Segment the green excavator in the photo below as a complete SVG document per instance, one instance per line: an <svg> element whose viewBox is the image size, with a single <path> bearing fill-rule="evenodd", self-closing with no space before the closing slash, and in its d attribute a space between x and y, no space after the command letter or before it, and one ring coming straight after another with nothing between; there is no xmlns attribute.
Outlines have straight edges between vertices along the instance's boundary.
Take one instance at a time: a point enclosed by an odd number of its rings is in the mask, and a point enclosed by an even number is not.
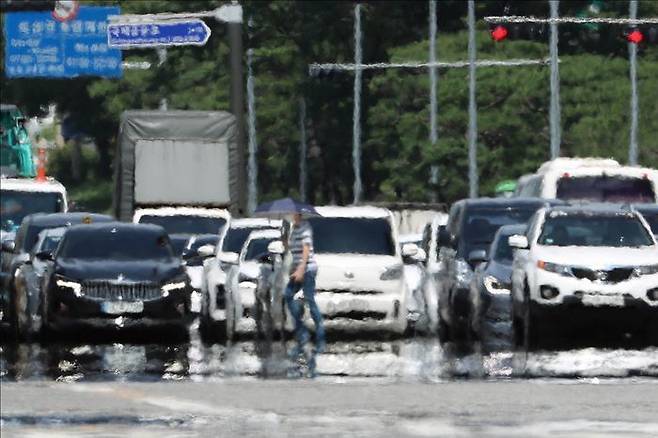
<svg viewBox="0 0 658 438"><path fill-rule="evenodd" d="M35 166L33 161L32 146L25 124L27 120L22 113L15 105L0 104L0 169L3 174L9 176L16 176L28 178L32 178L36 176Z"/></svg>

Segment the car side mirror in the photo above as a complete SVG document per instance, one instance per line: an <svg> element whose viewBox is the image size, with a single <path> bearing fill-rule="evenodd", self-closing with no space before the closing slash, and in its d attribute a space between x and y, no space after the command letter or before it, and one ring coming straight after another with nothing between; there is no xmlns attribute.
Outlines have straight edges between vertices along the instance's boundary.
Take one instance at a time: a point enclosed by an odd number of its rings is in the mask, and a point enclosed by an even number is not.
<svg viewBox="0 0 658 438"><path fill-rule="evenodd" d="M474 250L469 253L468 258L469 263L474 264L485 262L489 259L488 258L486 251L482 249L478 249L480 250Z"/></svg>
<svg viewBox="0 0 658 438"><path fill-rule="evenodd" d="M215 252L215 246L213 245L207 244L209 245L204 245L198 248L196 252L196 253L199 257L206 258L213 256Z"/></svg>
<svg viewBox="0 0 658 438"><path fill-rule="evenodd" d="M522 235L513 235L508 238L508 243L510 247L517 249L528 249L529 247L529 243L527 237Z"/></svg>
<svg viewBox="0 0 658 438"><path fill-rule="evenodd" d="M15 241L13 240L7 240L3 242L2 243L2 247L1 245L2 251L7 252L13 253L14 252L16 247L15 245Z"/></svg>
<svg viewBox="0 0 658 438"><path fill-rule="evenodd" d="M418 252L413 256L409 258L416 263L425 263L427 259L427 255L425 251L421 248L418 248Z"/></svg>
<svg viewBox="0 0 658 438"><path fill-rule="evenodd" d="M402 246L401 254L403 258L410 258L415 256L418 254L419 248L415 243L407 243Z"/></svg>
<svg viewBox="0 0 658 438"><path fill-rule="evenodd" d="M282 255L285 251L285 249L282 241L281 240L277 240L269 243L268 248L267 248L269 253L273 254Z"/></svg>
<svg viewBox="0 0 658 438"><path fill-rule="evenodd" d="M54 258L52 252L48 251L40 251L35 254L36 258L42 261L50 261L54 260Z"/></svg>
<svg viewBox="0 0 658 438"><path fill-rule="evenodd" d="M239 259L239 255L234 253L220 253L219 257L219 261L226 264L230 264L234 265L238 263Z"/></svg>

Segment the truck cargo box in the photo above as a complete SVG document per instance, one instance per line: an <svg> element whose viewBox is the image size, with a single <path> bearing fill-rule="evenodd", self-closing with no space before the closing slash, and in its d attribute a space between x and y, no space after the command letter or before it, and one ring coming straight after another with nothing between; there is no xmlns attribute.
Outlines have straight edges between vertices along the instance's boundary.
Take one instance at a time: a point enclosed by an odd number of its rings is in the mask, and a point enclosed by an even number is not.
<svg viewBox="0 0 658 438"><path fill-rule="evenodd" d="M114 208L116 216L123 221L131 221L136 207L182 206L224 207L236 212L238 207L238 191L236 125L234 115L221 111L125 111L122 116L118 142L118 151L115 161L115 181Z"/></svg>

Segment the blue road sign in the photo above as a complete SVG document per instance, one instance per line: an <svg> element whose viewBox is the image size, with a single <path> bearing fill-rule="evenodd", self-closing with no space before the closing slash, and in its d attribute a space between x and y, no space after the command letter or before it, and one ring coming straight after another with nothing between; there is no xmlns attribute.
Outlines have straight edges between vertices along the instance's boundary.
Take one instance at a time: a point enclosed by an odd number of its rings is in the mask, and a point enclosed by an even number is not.
<svg viewBox="0 0 658 438"><path fill-rule="evenodd" d="M59 21L54 19L51 12L24 12L6 13L4 23L5 57L5 76L10 77L42 77L65 78L84 76L122 77L122 55L120 50L108 47L107 40L108 17L120 14L120 7L81 7L75 19L68 21Z"/></svg>
<svg viewBox="0 0 658 438"><path fill-rule="evenodd" d="M118 48L136 48L189 45L205 45L211 34L211 30L202 20L196 19L189 20L123 23L112 23L108 25L107 34L108 46Z"/></svg>

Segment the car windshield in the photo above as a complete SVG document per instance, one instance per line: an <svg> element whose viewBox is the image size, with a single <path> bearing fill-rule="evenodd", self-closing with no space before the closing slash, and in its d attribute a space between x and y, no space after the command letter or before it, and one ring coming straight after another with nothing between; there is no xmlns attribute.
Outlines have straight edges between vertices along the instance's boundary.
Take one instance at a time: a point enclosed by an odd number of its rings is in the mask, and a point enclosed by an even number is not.
<svg viewBox="0 0 658 438"><path fill-rule="evenodd" d="M139 218L139 223L145 223L159 225L163 227L169 234L218 234L226 222L224 218L202 216L182 215L163 216L149 215L144 215Z"/></svg>
<svg viewBox="0 0 658 438"><path fill-rule="evenodd" d="M250 233L253 231L271 229L277 229L273 227L257 226L255 227L250 227L230 228L227 232L223 242L222 249L223 252L228 252L239 253L241 250Z"/></svg>
<svg viewBox="0 0 658 438"><path fill-rule="evenodd" d="M651 236L636 216L629 214L612 214L604 215L582 214L558 214L547 217L538 240L539 245L556 246L582 246L605 247L637 247L654 245Z"/></svg>
<svg viewBox="0 0 658 438"><path fill-rule="evenodd" d="M463 231L466 244L470 247L475 246L490 245L493 240L498 229L503 225L522 224L528 221L540 206L534 207L524 207L478 208L472 209L468 212Z"/></svg>
<svg viewBox="0 0 658 438"><path fill-rule="evenodd" d="M496 242L495 253L494 251L493 259L497 262L504 264L511 264L513 259L513 249L509 246L508 240L511 234L500 234Z"/></svg>
<svg viewBox="0 0 658 438"><path fill-rule="evenodd" d="M580 200L596 202L628 203L651 203L656 202L655 194L650 180L645 178L640 178L617 176L603 176L592 176L564 177L558 180L556 198L566 200Z"/></svg>
<svg viewBox="0 0 658 438"><path fill-rule="evenodd" d="M52 235L44 238L38 251L45 252L53 252L57 247L63 236L61 235Z"/></svg>
<svg viewBox="0 0 658 438"><path fill-rule="evenodd" d="M53 192L30 192L7 190L2 190L0 198L0 208L1 226L4 231L14 231L21 223L24 217L30 214L37 213L53 213L62 212L64 208L63 196L59 193Z"/></svg>
<svg viewBox="0 0 658 438"><path fill-rule="evenodd" d="M654 234L658 235L658 213L643 213L642 215L649 225L651 229Z"/></svg>
<svg viewBox="0 0 658 438"><path fill-rule="evenodd" d="M271 238L260 238L258 239L254 239L250 241L246 251L245 258L246 261L253 260L257 259L257 257L263 254L268 252L267 248L270 243L277 239Z"/></svg>
<svg viewBox="0 0 658 438"><path fill-rule="evenodd" d="M316 217L308 219L313 229L314 241L314 251L319 254L341 254L345 253L379 255L395 255L396 251L390 224L387 218L341 218Z"/></svg>
<svg viewBox="0 0 658 438"><path fill-rule="evenodd" d="M105 228L100 230L89 227L87 229L69 230L61 243L57 256L59 258L103 260L132 260L167 259L172 258L174 254L167 235L149 230L145 230L114 228Z"/></svg>

